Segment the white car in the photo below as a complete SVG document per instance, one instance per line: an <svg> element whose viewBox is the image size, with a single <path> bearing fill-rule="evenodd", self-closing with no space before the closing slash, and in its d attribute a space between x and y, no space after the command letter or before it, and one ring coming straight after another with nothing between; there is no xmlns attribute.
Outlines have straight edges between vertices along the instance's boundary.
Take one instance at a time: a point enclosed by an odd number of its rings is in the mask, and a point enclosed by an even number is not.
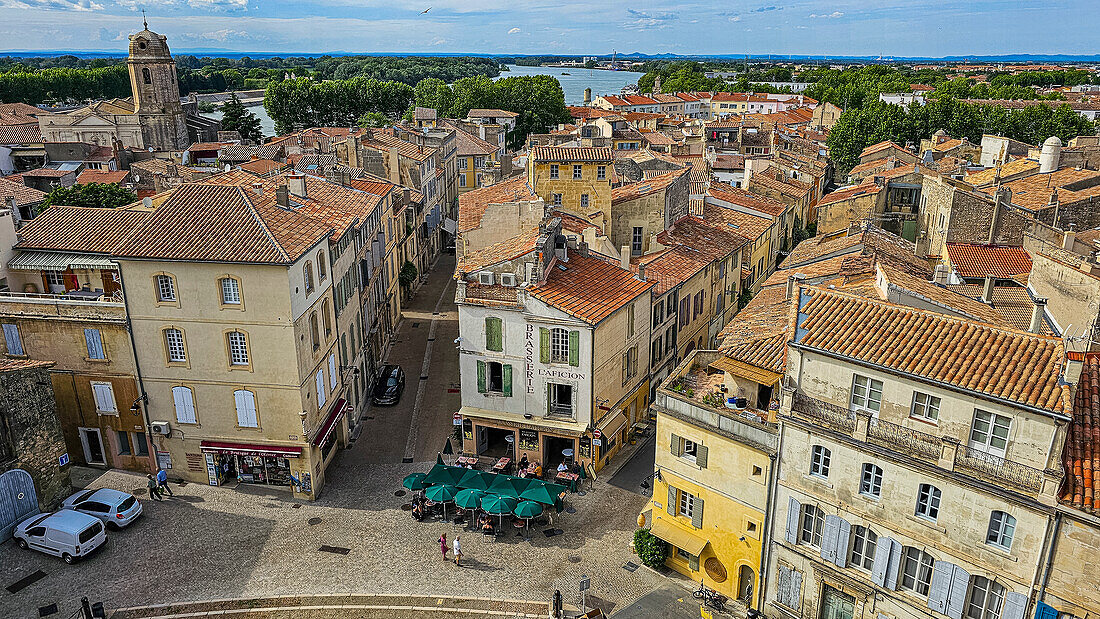
<svg viewBox="0 0 1100 619"><path fill-rule="evenodd" d="M38 514L22 521L14 529L13 536L21 548L30 549L60 557L69 565L78 558L86 556L107 542L104 524L98 518L70 510L61 510L52 514Z"/></svg>
<svg viewBox="0 0 1100 619"><path fill-rule="evenodd" d="M76 511L99 518L110 529L116 530L126 527L141 515L143 510L140 501L131 494L111 489L103 489L85 490L72 495L63 501L62 508Z"/></svg>

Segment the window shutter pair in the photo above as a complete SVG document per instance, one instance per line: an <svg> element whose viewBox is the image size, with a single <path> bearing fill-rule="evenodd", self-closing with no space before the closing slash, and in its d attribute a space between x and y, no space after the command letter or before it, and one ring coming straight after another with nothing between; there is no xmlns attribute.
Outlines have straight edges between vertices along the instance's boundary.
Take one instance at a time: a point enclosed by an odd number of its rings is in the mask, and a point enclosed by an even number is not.
<svg viewBox="0 0 1100 619"><path fill-rule="evenodd" d="M539 359L541 363L550 363L550 332L549 328L539 327Z"/></svg>
<svg viewBox="0 0 1100 619"><path fill-rule="evenodd" d="M670 484L668 486L668 500L666 506L666 512L670 515L675 516L677 513L677 502L678 498L677 493L677 489Z"/></svg>
<svg viewBox="0 0 1100 619"><path fill-rule="evenodd" d="M485 317L486 341L486 349L491 351L502 352L503 348L502 319L495 317Z"/></svg>
<svg viewBox="0 0 1100 619"><path fill-rule="evenodd" d="M787 566L780 565L777 581L776 601L791 609L797 610L800 606L800 593L802 581L802 576L799 571Z"/></svg>
<svg viewBox="0 0 1100 619"><path fill-rule="evenodd" d="M851 525L845 519L832 515L828 515L824 518L820 556L824 559L842 568L846 566Z"/></svg>
<svg viewBox="0 0 1100 619"><path fill-rule="evenodd" d="M1001 615L1001 619L1023 619L1028 605L1029 599L1028 595L1015 592L1006 592ZM1037 607L1037 616L1040 609Z"/></svg>
<svg viewBox="0 0 1100 619"><path fill-rule="evenodd" d="M329 371L330 389L334 391L336 390L338 381L337 380L337 372L336 359L335 354L331 354L329 358Z"/></svg>
<svg viewBox="0 0 1100 619"><path fill-rule="evenodd" d="M694 498L692 512L692 526L699 529L702 529L703 518L704 502L702 498L696 496Z"/></svg>
<svg viewBox="0 0 1100 619"><path fill-rule="evenodd" d="M96 407L98 412L103 413L117 413L118 411L111 383L92 383L91 386Z"/></svg>
<svg viewBox="0 0 1100 619"><path fill-rule="evenodd" d="M243 390L237 390L234 394L236 408L238 419L238 425L242 427L258 427L258 420L254 395L251 391Z"/></svg>
<svg viewBox="0 0 1100 619"><path fill-rule="evenodd" d="M484 361L479 360L477 363L477 389L478 393L486 393L487 389L486 382L486 365Z"/></svg>
<svg viewBox="0 0 1100 619"><path fill-rule="evenodd" d="M178 386L172 388L173 397L176 411L177 421L181 423L196 423L196 417L192 389L182 386Z"/></svg>
<svg viewBox="0 0 1100 619"><path fill-rule="evenodd" d="M946 561L935 561L927 602L929 608L954 619L962 619L966 603L966 595L969 583L969 573L959 566Z"/></svg>
<svg viewBox="0 0 1100 619"><path fill-rule="evenodd" d="M86 345L89 359L106 359L102 343L101 334L99 329L91 328L85 328L84 332L86 340Z"/></svg>
<svg viewBox="0 0 1100 619"><path fill-rule="evenodd" d="M797 499L792 496L789 499L789 503L787 516L786 541L792 545L797 544L799 535L799 521L801 513L801 504Z"/></svg>
<svg viewBox="0 0 1100 619"><path fill-rule="evenodd" d="M707 468L708 454L708 449L705 445L697 444L696 449L696 464L701 468Z"/></svg>
<svg viewBox="0 0 1100 619"><path fill-rule="evenodd" d="M579 331L569 331L568 339L569 345L569 365L575 367L579 367Z"/></svg>
<svg viewBox="0 0 1100 619"><path fill-rule="evenodd" d="M670 451L673 456L681 456L683 453L683 445L681 437L675 434L671 434Z"/></svg>
<svg viewBox="0 0 1100 619"><path fill-rule="evenodd" d="M896 590L902 549L901 544L893 539L880 537L877 542L876 551L874 558L871 579L873 583L891 590Z"/></svg>

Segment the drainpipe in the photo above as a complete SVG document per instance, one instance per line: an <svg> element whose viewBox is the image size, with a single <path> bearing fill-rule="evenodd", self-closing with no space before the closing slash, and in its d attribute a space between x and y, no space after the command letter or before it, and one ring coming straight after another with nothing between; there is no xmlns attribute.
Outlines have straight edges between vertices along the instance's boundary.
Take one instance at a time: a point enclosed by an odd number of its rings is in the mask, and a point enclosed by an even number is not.
<svg viewBox="0 0 1100 619"><path fill-rule="evenodd" d="M144 385L132 327L131 315L129 311L128 296L122 271L120 264L118 269L120 284L123 296L126 324L126 328L131 344L139 390L139 399L145 425L145 433L147 442L152 448L151 456L152 464L151 472L156 472L159 468L157 453L157 446L152 437L151 424L147 407L148 397Z"/></svg>
<svg viewBox="0 0 1100 619"><path fill-rule="evenodd" d="M1043 573L1042 580L1037 597L1037 601L1043 601L1053 561L1061 523L1062 521L1062 512L1056 512L1054 516L1054 522L1047 551L1047 556Z"/></svg>
<svg viewBox="0 0 1100 619"><path fill-rule="evenodd" d="M760 583L757 610L763 614L767 588L767 580L764 576L768 569L767 565L770 558L771 531L776 498L775 486L779 477L778 470L780 463L778 454L782 452L782 434L780 430L776 454L769 456L770 463L769 470L768 489L766 501L765 518L761 552L761 562L758 577Z"/></svg>

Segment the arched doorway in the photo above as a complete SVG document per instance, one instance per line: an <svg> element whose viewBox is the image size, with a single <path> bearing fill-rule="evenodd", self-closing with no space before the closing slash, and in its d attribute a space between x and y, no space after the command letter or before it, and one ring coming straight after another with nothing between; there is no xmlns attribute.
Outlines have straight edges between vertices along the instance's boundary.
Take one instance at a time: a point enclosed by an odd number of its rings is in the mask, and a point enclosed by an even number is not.
<svg viewBox="0 0 1100 619"><path fill-rule="evenodd" d="M23 519L38 512L38 503L33 481L29 473L21 469L14 469L0 474L0 542L11 537L14 526Z"/></svg>
<svg viewBox="0 0 1100 619"><path fill-rule="evenodd" d="M747 565L742 565L739 569L738 581L737 598L741 602L751 606L755 580L755 575L753 569Z"/></svg>

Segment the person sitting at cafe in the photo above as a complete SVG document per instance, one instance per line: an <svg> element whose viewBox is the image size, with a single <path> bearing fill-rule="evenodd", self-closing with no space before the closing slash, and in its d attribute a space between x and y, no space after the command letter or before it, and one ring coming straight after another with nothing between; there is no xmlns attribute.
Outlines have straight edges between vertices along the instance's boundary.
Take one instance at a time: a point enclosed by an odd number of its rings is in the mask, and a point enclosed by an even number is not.
<svg viewBox="0 0 1100 619"><path fill-rule="evenodd" d="M486 516L482 524L481 528L483 533L487 535L491 535L495 534L495 529L493 525L492 519Z"/></svg>
<svg viewBox="0 0 1100 619"><path fill-rule="evenodd" d="M525 452L519 463L519 468L522 469L526 469L529 463L528 455Z"/></svg>
<svg viewBox="0 0 1100 619"><path fill-rule="evenodd" d="M421 501L418 500L413 502L412 510L412 515L417 521L421 521L425 518L425 513Z"/></svg>
<svg viewBox="0 0 1100 619"><path fill-rule="evenodd" d="M543 468L541 464L542 463L536 463L534 471L534 477L539 478L541 478L543 474Z"/></svg>
<svg viewBox="0 0 1100 619"><path fill-rule="evenodd" d="M569 468L565 461L562 461L557 468L558 473L559 472L566 472L570 469Z"/></svg>

